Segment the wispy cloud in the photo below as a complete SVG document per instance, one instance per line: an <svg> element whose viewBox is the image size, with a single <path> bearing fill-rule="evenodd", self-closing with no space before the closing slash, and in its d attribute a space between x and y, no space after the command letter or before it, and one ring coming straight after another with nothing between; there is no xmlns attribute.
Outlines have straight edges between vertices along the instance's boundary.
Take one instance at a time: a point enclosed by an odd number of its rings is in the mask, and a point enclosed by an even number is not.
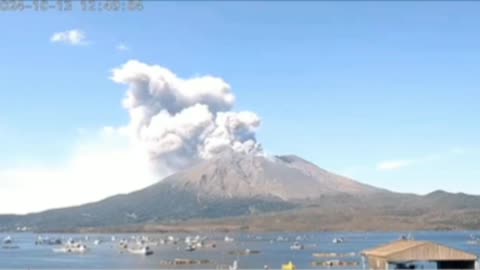
<svg viewBox="0 0 480 270"><path fill-rule="evenodd" d="M121 52L130 50L130 49L127 45L123 43L119 43L118 45L117 43L116 50Z"/></svg>
<svg viewBox="0 0 480 270"><path fill-rule="evenodd" d="M465 153L465 149L456 147L444 152L440 154L432 154L413 158L401 159L396 159L381 161L377 163L376 168L379 171L390 171L404 169L404 168L412 166L440 160L448 158L453 155L459 155Z"/></svg>
<svg viewBox="0 0 480 270"><path fill-rule="evenodd" d="M382 171L387 171L396 170L412 165L416 161L412 160L391 160L389 161L383 161L378 163L377 166L377 170Z"/></svg>
<svg viewBox="0 0 480 270"><path fill-rule="evenodd" d="M89 44L85 32L82 31L77 29L71 29L73 30L69 30L62 32L57 32L52 35L50 39L51 43L62 43L74 46L87 45Z"/></svg>

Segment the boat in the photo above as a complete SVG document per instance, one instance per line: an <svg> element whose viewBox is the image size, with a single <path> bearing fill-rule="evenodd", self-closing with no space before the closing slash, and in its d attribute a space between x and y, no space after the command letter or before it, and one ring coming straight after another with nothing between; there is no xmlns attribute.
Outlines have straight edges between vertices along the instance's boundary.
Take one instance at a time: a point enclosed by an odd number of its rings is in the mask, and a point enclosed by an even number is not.
<svg viewBox="0 0 480 270"><path fill-rule="evenodd" d="M58 238L50 239L52 238L46 237L38 236L36 242L35 240L35 245L61 245L62 243L62 239Z"/></svg>
<svg viewBox="0 0 480 270"><path fill-rule="evenodd" d="M160 264L163 265L203 265L212 263L209 260L205 259L192 259L180 258L176 258L173 260L168 260L160 261Z"/></svg>
<svg viewBox="0 0 480 270"><path fill-rule="evenodd" d="M185 247L185 251L189 251L190 252L195 251L195 247L192 245L188 245Z"/></svg>
<svg viewBox="0 0 480 270"><path fill-rule="evenodd" d="M97 239L94 241L94 245L100 245L101 244L101 240Z"/></svg>
<svg viewBox="0 0 480 270"><path fill-rule="evenodd" d="M480 238L475 235L471 234L470 236L470 240L467 241L467 244L472 245L480 245Z"/></svg>
<svg viewBox="0 0 480 270"><path fill-rule="evenodd" d="M210 248L216 248L216 243L214 242L210 243L205 244L205 247Z"/></svg>
<svg viewBox="0 0 480 270"><path fill-rule="evenodd" d="M13 242L13 238L12 240L11 236L6 236L3 240L3 244L12 244Z"/></svg>
<svg viewBox="0 0 480 270"><path fill-rule="evenodd" d="M343 237L339 237L341 238L334 238L332 241L332 243L337 244L343 243L344 241Z"/></svg>
<svg viewBox="0 0 480 270"><path fill-rule="evenodd" d="M57 253L85 253L88 249L86 245L82 243L78 242L79 243L68 243L62 247L60 248L54 248L53 251Z"/></svg>
<svg viewBox="0 0 480 270"><path fill-rule="evenodd" d="M411 233L406 234L408 235L401 235L399 238L399 240L410 241L414 240L414 238Z"/></svg>
<svg viewBox="0 0 480 270"><path fill-rule="evenodd" d="M227 242L233 242L234 240L234 238L232 238L227 235L226 237L225 235L224 241Z"/></svg>
<svg viewBox="0 0 480 270"><path fill-rule="evenodd" d="M234 260L232 265L227 268L230 270L237 270L238 268L238 264L237 260Z"/></svg>
<svg viewBox="0 0 480 270"><path fill-rule="evenodd" d="M2 249L17 249L20 247L16 245L12 245L8 244L10 245L4 245L3 244Z"/></svg>
<svg viewBox="0 0 480 270"><path fill-rule="evenodd" d="M294 242L294 244L290 246L290 249L293 250L303 250L304 248L304 247L301 243L297 242Z"/></svg>
<svg viewBox="0 0 480 270"><path fill-rule="evenodd" d="M358 266L359 264L358 262L354 261L350 261L332 260L327 260L329 261L312 262L312 266L319 267L329 267L327 268L336 267L344 268L349 267L354 268Z"/></svg>
<svg viewBox="0 0 480 270"><path fill-rule="evenodd" d="M119 246L123 249L127 249L128 247L128 241L124 239L122 239L121 241L120 239Z"/></svg>
<svg viewBox="0 0 480 270"><path fill-rule="evenodd" d="M259 250L253 250L246 248L248 249L243 250L231 251L228 252L229 255L244 256L252 255L257 254L261 253L260 252Z"/></svg>
<svg viewBox="0 0 480 270"><path fill-rule="evenodd" d="M178 243L178 239L177 239L173 236L168 236L168 243L173 244L174 244L174 245Z"/></svg>
<svg viewBox="0 0 480 270"><path fill-rule="evenodd" d="M311 254L315 257L322 258L338 258L351 257L355 257L356 255L356 253L355 252L345 253L338 253L332 252L330 253L315 253Z"/></svg>
<svg viewBox="0 0 480 270"><path fill-rule="evenodd" d="M129 248L128 251L133 254L144 255L146 256L151 255L153 254L153 250L151 250L149 246L142 246L144 247L136 248Z"/></svg>

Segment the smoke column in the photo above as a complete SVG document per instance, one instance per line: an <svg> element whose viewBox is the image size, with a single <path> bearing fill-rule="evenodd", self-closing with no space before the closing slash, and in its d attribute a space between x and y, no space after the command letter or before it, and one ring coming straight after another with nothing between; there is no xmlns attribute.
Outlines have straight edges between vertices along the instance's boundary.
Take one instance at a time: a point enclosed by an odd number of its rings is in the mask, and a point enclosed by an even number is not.
<svg viewBox="0 0 480 270"><path fill-rule="evenodd" d="M149 65L132 59L123 65L113 70L111 79L117 83L127 85L127 91L122 105L128 110L130 121L127 130L146 150L152 163L160 170L167 170L174 171L188 167L198 160L211 158L219 153L228 149L239 152L258 154L262 153L261 145L256 141L255 133L261 122L259 117L255 113L247 111L237 112L231 111L235 101L235 97L229 85L221 78L210 76L204 76L185 79L181 78L166 68L156 65Z"/></svg>

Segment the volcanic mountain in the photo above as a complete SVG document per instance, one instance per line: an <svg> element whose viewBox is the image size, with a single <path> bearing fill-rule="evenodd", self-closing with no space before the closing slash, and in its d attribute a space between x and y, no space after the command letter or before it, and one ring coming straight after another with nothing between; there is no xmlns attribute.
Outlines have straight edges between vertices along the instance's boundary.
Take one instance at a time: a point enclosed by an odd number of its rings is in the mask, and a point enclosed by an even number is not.
<svg viewBox="0 0 480 270"><path fill-rule="evenodd" d="M127 194L117 195L94 203L24 215L0 215L0 230L8 230L18 227L30 227L36 230L72 230L85 227L98 229L121 228L136 226L156 226L160 224L185 224L196 220L235 224L243 223L246 227L257 226L266 230L321 230L325 229L334 230L376 230L397 229L476 228L480 227L480 221L473 217L480 215L480 197L466 194L453 194L439 191L425 196L395 193L360 183L348 178L326 171L307 161L294 155L268 157L227 151L209 160L203 161L188 169L169 176L155 184L143 189Z"/></svg>
<svg viewBox="0 0 480 270"><path fill-rule="evenodd" d="M296 201L316 199L323 195L347 194L356 195L367 195L384 191L335 174L322 169L311 163L299 157L292 155L267 158L263 156L244 154L233 152L225 152L210 160L205 161L189 169L166 178L162 183L167 183L180 190L187 190L206 198L253 198L276 199L284 201Z"/></svg>
<svg viewBox="0 0 480 270"><path fill-rule="evenodd" d="M305 201L314 200L324 195L345 194L363 196L385 192L381 190L326 171L294 155L269 157L227 151L213 158L203 161L188 169L172 175L147 188L124 195L117 195L98 202L72 207L19 216L0 216L0 226L6 227L17 226L25 226L37 228L62 228L110 226L150 222L167 222L197 218L214 218L245 215L296 208Z"/></svg>

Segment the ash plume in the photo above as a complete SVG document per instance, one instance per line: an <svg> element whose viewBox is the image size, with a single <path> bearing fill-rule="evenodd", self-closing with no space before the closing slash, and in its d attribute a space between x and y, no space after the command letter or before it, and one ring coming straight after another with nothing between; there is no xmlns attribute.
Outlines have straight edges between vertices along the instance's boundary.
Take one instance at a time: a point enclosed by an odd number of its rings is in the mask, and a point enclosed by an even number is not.
<svg viewBox="0 0 480 270"><path fill-rule="evenodd" d="M151 160L156 167L172 171L187 167L199 160L206 159L226 150L258 154L262 153L261 145L256 141L255 133L261 122L260 118L255 113L247 111L237 112L231 111L234 105L235 97L229 85L221 78L210 76L202 76L184 79L179 77L168 69L157 65L150 65L132 59L120 67L114 69L111 79L115 82L129 86L122 104L129 111L130 119L128 129L135 139L146 149Z"/></svg>

